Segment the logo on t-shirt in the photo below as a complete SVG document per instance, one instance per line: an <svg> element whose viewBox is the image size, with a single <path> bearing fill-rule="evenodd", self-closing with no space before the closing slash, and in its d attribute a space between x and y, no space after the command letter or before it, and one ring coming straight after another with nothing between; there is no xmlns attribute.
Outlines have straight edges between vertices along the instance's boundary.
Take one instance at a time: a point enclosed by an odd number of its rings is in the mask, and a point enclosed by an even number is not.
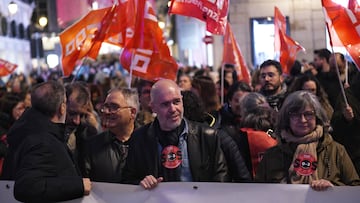
<svg viewBox="0 0 360 203"><path fill-rule="evenodd" d="M309 154L299 154L293 163L294 169L298 175L308 176L314 173L317 168L317 161L313 155Z"/></svg>
<svg viewBox="0 0 360 203"><path fill-rule="evenodd" d="M166 147L162 150L161 157L161 162L164 167L169 169L173 169L178 167L182 162L182 154L180 149L176 146L171 145Z"/></svg>

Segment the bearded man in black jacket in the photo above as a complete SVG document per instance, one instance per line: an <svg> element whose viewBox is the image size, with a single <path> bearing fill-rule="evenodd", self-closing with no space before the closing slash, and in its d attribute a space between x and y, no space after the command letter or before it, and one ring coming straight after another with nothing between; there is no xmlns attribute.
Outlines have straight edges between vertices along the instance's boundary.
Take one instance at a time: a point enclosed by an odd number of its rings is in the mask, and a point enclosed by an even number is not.
<svg viewBox="0 0 360 203"><path fill-rule="evenodd" d="M183 117L183 104L181 90L174 81L166 79L157 81L152 87L151 92L151 105L153 112L157 114L155 121L140 128L134 131L130 141L127 163L124 169L124 183L128 183L139 184L146 189L151 189L155 187L162 181L222 182L230 180L227 173L227 164L220 146L219 131L209 127L205 124L189 121Z"/></svg>

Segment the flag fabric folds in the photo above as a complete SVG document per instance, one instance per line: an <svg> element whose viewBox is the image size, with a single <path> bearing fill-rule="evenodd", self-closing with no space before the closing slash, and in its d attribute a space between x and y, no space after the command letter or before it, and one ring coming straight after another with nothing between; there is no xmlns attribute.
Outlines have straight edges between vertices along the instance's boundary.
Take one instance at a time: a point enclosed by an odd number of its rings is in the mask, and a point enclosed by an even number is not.
<svg viewBox="0 0 360 203"><path fill-rule="evenodd" d="M223 64L231 64L235 65L235 68L237 72L238 78L240 80L242 80L249 84L250 84L251 79L249 71L245 61L238 44L232 31L232 29L230 23L227 23L226 32L225 31L224 41L223 62Z"/></svg>
<svg viewBox="0 0 360 203"><path fill-rule="evenodd" d="M283 70L283 73L287 75L289 74L292 67L293 66L296 59L296 55L300 50L305 51L305 50L302 46L287 35L286 34L286 19L277 7L275 7L274 16L275 39L274 46L275 54L279 56L279 60Z"/></svg>
<svg viewBox="0 0 360 203"><path fill-rule="evenodd" d="M0 59L0 77L6 76L10 74L16 69L18 65L14 64L2 59Z"/></svg>
<svg viewBox="0 0 360 203"><path fill-rule="evenodd" d="M74 69L77 61L85 57L96 59L102 43L105 42L124 48L120 58L121 64L135 75L148 80L156 80L160 78L164 78L175 79L177 70L177 64L170 54L169 48L164 40L162 31L158 26L155 12L147 0L124 0L110 7L91 11L83 18L60 34L60 39L62 47L62 64L65 77L69 76Z"/></svg>
<svg viewBox="0 0 360 203"><path fill-rule="evenodd" d="M192 17L196 18L202 21L206 22L207 31L208 31L214 34L220 35L224 35L226 27L227 22L227 18L229 6L229 0L199 0L195 1L181 0L171 0L171 4L169 10L169 14L175 14Z"/></svg>
<svg viewBox="0 0 360 203"><path fill-rule="evenodd" d="M329 30L334 29L341 43L346 49L349 54L358 68L360 68L360 57L359 59L360 51L360 32L357 30L360 30L360 12L358 8L358 3L354 0L350 0L348 8L346 8L336 3L331 0L322 0L322 4L323 8L326 18L326 23ZM330 31L330 38L333 42L332 36Z"/></svg>
<svg viewBox="0 0 360 203"><path fill-rule="evenodd" d="M134 9L132 13L127 13L127 15L133 16L136 20L135 24L132 28L133 31L131 35L127 35L125 46L120 57L121 65L134 75L150 81L155 81L159 79L164 78L175 80L178 68L178 66L176 62L170 54L170 51L163 37L162 31L158 24L155 12L150 3L144 0L138 0L136 5L130 5L130 7L135 6L137 10Z"/></svg>
<svg viewBox="0 0 360 203"><path fill-rule="evenodd" d="M113 8L109 7L104 9L94 10L90 11L87 15L60 34L60 42L62 46L62 64L63 68L64 76L68 76L71 74L75 67L76 62L86 56L94 59L96 58L102 42L98 40L104 37L104 32L107 28L103 25L107 25L104 19L108 19L111 18L110 14Z"/></svg>

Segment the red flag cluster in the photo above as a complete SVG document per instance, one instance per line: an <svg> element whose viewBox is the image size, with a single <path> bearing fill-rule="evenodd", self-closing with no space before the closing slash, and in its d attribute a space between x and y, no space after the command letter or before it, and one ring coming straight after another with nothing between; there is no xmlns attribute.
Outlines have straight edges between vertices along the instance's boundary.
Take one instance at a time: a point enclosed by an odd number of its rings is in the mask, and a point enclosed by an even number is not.
<svg viewBox="0 0 360 203"><path fill-rule="evenodd" d="M223 64L234 64L238 75L238 79L250 83L251 79L250 74L243 56L242 55L241 51L237 42L231 28L230 23L227 23L225 36L224 37L224 43L223 60Z"/></svg>
<svg viewBox="0 0 360 203"><path fill-rule="evenodd" d="M177 70L177 63L171 56L168 48L162 37L162 30L159 28L154 10L146 0L139 0L137 1L119 1L119 3L111 7L97 10L90 11L86 16L60 34L60 39L62 47L62 64L65 76L69 76L74 69L76 61L86 56L95 59L99 51L102 42L110 43L124 48L120 58L123 66L130 71L131 67L134 75L150 80L155 80L161 78L175 79Z"/></svg>
<svg viewBox="0 0 360 203"><path fill-rule="evenodd" d="M1 59L0 60L0 77L1 77L11 74L17 67L17 65L15 64L13 64L5 60Z"/></svg>
<svg viewBox="0 0 360 203"><path fill-rule="evenodd" d="M282 66L284 75L285 74L289 74L292 67L296 59L296 54L301 50L305 51L305 50L302 46L287 35L286 34L286 20L285 18L277 7L275 7L274 17L275 37L275 46L274 44L276 54L280 55L280 63Z"/></svg>
<svg viewBox="0 0 360 203"><path fill-rule="evenodd" d="M360 13L359 6L356 0L349 0L348 9L336 3L331 0L322 0L322 6L323 6L326 18L326 22L330 35L331 45L336 45L341 44L344 46L358 68L360 68L360 35L359 31L360 25ZM336 41L336 33L340 42L335 43Z"/></svg>
<svg viewBox="0 0 360 203"><path fill-rule="evenodd" d="M205 22L206 22L207 30L208 31L214 34L224 35L226 27L227 22L227 18L229 6L229 0L199 0L195 1L181 0L172 0L169 11L170 14L177 14L196 18Z"/></svg>

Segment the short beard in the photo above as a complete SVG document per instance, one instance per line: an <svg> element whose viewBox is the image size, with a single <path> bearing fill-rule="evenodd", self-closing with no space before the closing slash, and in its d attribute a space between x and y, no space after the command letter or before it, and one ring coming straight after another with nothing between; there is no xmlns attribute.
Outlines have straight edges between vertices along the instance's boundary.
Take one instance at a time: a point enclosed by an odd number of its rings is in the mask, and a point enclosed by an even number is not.
<svg viewBox="0 0 360 203"><path fill-rule="evenodd" d="M265 93L263 94L267 96L274 95L275 95L281 87L281 85L277 85L279 86L275 86L275 88L271 90L262 89L262 92Z"/></svg>

